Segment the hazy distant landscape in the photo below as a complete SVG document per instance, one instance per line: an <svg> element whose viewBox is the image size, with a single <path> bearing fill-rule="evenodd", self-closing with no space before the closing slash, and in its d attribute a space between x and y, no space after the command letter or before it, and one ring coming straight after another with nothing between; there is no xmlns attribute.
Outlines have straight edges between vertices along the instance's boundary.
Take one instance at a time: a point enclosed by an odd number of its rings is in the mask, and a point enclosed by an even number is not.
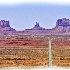
<svg viewBox="0 0 70 70"><path fill-rule="evenodd" d="M16 31L16 29L14 29L10 26L9 21L1 20L0 23L0 32L1 30L0 35L0 67L30 67L37 66L35 67L40 66L49 66L49 38L51 38L52 53L51 57L52 55L52 65L55 66L70 67L70 41L69 34L70 36L70 20L65 18L61 18L63 19L58 19L56 23L56 26L54 28L50 29L46 29L40 26L38 22L37 21L33 28L30 29L26 29L21 31Z"/></svg>

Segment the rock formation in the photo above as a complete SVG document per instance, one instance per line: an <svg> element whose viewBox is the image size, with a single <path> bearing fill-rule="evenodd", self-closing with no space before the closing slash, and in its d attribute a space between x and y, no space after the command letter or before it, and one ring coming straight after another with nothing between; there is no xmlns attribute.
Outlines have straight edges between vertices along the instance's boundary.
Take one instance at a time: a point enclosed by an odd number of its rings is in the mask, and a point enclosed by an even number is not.
<svg viewBox="0 0 70 70"><path fill-rule="evenodd" d="M42 27L39 26L39 23L36 22L36 24L33 28L29 29L26 29L24 32L24 33L29 34L42 35L51 35L52 34L53 35L58 34L56 35L63 34L68 34L69 36L70 32L70 20L65 18L61 18L63 19L58 19L56 23L56 26L54 28L50 29L46 29Z"/></svg>
<svg viewBox="0 0 70 70"><path fill-rule="evenodd" d="M45 28L41 27L40 28L39 22L36 22L36 26L35 24L34 27L30 29L25 29L28 30L45 30Z"/></svg>
<svg viewBox="0 0 70 70"><path fill-rule="evenodd" d="M61 18L63 19L58 19L56 23L56 25L53 29L57 32L66 33L70 32L70 20L65 18Z"/></svg>
<svg viewBox="0 0 70 70"><path fill-rule="evenodd" d="M36 25L31 29L34 30L44 30L45 28L39 26L39 22L37 23L36 21Z"/></svg>
<svg viewBox="0 0 70 70"><path fill-rule="evenodd" d="M4 34L17 35L65 35L63 34L68 35L70 35L70 20L65 18L61 18L63 19L58 19L56 23L56 26L54 28L50 29L46 29L42 27L40 27L39 22L36 22L36 26L35 24L34 27L30 29L26 29L22 31L17 31L14 29L10 27L9 21L1 20L0 23L0 32L1 30L0 34L1 36L3 32L3 36Z"/></svg>
<svg viewBox="0 0 70 70"><path fill-rule="evenodd" d="M10 21L1 20L0 23L0 31L12 31L16 29L11 28L9 22Z"/></svg>

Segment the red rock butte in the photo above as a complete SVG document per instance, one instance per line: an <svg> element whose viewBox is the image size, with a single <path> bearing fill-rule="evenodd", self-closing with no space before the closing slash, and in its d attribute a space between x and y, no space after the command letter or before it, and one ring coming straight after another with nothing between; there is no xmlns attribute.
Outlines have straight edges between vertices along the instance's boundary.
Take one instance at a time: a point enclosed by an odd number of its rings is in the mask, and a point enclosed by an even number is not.
<svg viewBox="0 0 70 70"><path fill-rule="evenodd" d="M70 20L65 18L61 18L63 19L58 19L56 23L56 26L54 28L50 29L46 29L42 27L40 27L39 22L36 22L36 26L35 24L34 27L30 29L26 29L22 31L17 31L14 29L10 27L9 21L1 20L0 23L0 35L70 35Z"/></svg>
<svg viewBox="0 0 70 70"><path fill-rule="evenodd" d="M9 22L10 21L1 20L0 23L0 31L12 31L16 29L11 28Z"/></svg>

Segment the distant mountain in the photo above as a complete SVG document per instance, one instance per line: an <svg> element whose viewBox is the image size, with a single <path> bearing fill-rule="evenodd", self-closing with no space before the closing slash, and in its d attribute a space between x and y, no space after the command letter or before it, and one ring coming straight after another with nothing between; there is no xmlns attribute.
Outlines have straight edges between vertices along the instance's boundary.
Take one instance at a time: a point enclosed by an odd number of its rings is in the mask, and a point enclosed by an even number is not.
<svg viewBox="0 0 70 70"><path fill-rule="evenodd" d="M16 29L11 28L9 22L10 21L1 20L0 23L0 31L14 31Z"/></svg>
<svg viewBox="0 0 70 70"><path fill-rule="evenodd" d="M0 23L0 35L70 35L70 20L65 18L61 18L63 19L58 19L56 23L56 26L54 28L50 29L46 29L42 27L40 27L39 22L36 22L36 23L33 28L29 29L26 29L22 31L17 31L14 29L10 27L9 21L1 20Z"/></svg>
<svg viewBox="0 0 70 70"><path fill-rule="evenodd" d="M56 26L54 28L50 29L46 29L42 27L39 26L39 23L36 22L36 24L33 28L29 29L26 29L25 32L26 34L30 34L41 35L52 35L50 34L55 35L64 35L62 34L69 35L70 33L70 20L65 18L61 18L63 19L58 19L56 23Z"/></svg>

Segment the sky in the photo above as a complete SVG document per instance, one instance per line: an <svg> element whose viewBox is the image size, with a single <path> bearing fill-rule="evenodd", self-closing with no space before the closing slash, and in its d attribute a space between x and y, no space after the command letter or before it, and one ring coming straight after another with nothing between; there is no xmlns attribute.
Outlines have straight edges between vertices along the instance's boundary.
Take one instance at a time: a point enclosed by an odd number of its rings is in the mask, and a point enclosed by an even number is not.
<svg viewBox="0 0 70 70"><path fill-rule="evenodd" d="M39 21L40 26L47 29L51 29L51 28L55 27L56 23L57 20L60 19L65 18L70 19L70 4L69 6L70 2L65 1L61 0L63 2L59 2L60 0L59 1L57 0L57 2L54 0L54 2L51 0L49 1L47 0L47 2L43 1L45 2L42 2L43 0L40 2L38 2L34 1L36 2L32 2L30 1L29 3L25 1L23 3L22 0L18 1L20 0L17 0L18 2L17 4L16 0L10 2L5 0L6 1L1 0L3 1L0 1L0 20L7 20L5 21L9 20L10 24L11 27L19 31L22 30L33 28L37 21L38 23Z"/></svg>

